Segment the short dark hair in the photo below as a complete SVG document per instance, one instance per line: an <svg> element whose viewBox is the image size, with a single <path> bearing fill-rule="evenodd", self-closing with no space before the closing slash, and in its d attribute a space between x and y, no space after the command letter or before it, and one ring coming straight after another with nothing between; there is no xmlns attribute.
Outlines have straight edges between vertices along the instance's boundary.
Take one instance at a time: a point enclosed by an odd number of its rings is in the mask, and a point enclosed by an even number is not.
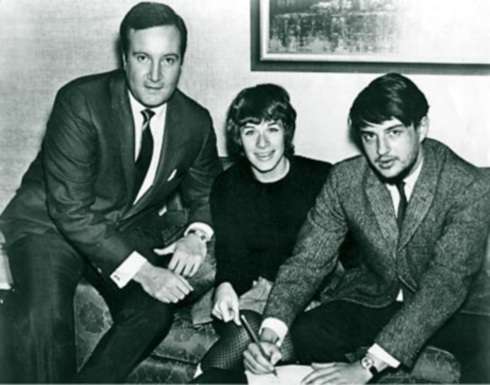
<svg viewBox="0 0 490 385"><path fill-rule="evenodd" d="M180 34L181 41L180 42L181 60L183 60L187 45L187 29L184 21L174 10L165 4L154 2L140 2L131 8L124 17L120 25L119 36L122 53L126 56L129 42L128 36L130 29L139 30L159 26L163 26L172 25L176 27Z"/></svg>
<svg viewBox="0 0 490 385"><path fill-rule="evenodd" d="M425 96L417 86L408 78L398 73L389 73L375 79L365 88L361 91L352 104L349 115L349 125L353 136L358 138L360 128L370 123L378 124L390 119L396 118L406 126L413 124L416 129L427 114L429 109L429 105Z"/></svg>
<svg viewBox="0 0 490 385"><path fill-rule="evenodd" d="M225 129L228 154L232 158L236 158L244 155L243 148L240 138L240 130L245 124L250 123L258 124L262 121L268 121L281 122L284 128L285 134L285 154L288 158L294 155L294 150L293 139L296 126L296 112L290 102L290 98L288 93L283 87L273 84L259 84L255 86L243 89L234 99L229 108L227 116Z"/></svg>

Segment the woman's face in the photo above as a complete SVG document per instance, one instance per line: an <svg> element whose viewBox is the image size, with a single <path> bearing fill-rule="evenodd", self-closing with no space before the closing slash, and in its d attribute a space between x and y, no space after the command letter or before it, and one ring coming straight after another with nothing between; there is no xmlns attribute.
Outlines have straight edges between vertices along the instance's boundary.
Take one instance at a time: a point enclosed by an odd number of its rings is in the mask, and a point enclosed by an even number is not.
<svg viewBox="0 0 490 385"><path fill-rule="evenodd" d="M285 157L285 131L282 122L278 121L262 121L258 124L252 123L246 123L240 130L240 138L246 157L251 164L253 173L259 181L266 182L271 182L281 178L284 174L287 167L287 160Z"/></svg>

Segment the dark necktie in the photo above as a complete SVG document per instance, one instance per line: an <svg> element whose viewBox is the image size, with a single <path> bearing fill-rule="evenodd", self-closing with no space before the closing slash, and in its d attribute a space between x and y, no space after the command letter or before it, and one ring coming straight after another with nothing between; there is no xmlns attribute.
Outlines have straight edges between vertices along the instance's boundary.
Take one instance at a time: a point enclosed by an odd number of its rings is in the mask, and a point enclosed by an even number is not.
<svg viewBox="0 0 490 385"><path fill-rule="evenodd" d="M405 215L407 204L407 198L406 196L404 186L405 188L405 182L401 181L395 184L396 187L399 193L400 199L398 207L397 215L397 219L398 227L401 228L403 220Z"/></svg>
<svg viewBox="0 0 490 385"><path fill-rule="evenodd" d="M135 171L134 194L135 198L138 193L140 189L144 179L149 167L152 158L153 152L153 139L150 127L150 119L154 116L155 112L149 109L146 109L141 112L143 116L142 133L140 151L136 160L135 165Z"/></svg>

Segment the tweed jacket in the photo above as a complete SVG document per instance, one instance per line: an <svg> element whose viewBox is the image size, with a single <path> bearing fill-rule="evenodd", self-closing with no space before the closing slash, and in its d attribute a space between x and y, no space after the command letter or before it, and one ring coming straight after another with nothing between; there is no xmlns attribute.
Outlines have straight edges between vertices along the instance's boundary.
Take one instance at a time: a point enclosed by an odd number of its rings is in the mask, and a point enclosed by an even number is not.
<svg viewBox="0 0 490 385"><path fill-rule="evenodd" d="M322 301L345 300L376 308L384 307L395 301L399 290L403 288L404 302L402 307L377 335L374 342L407 366L411 366L417 354L431 335L453 314L467 305L474 308L478 295L473 288L482 286L475 281L489 279L481 272L488 231L490 207L490 187L481 170L464 161L443 144L426 138L423 143L424 163L408 205L401 231L398 229L393 204L388 190L371 169L363 155L340 162L334 166L301 231L293 254L281 267L265 311L265 316L279 318L289 326L296 316L306 305L326 275L330 273L338 262L338 249L348 230L359 253L359 266L346 270L340 282L334 287L330 286L322 294Z"/></svg>
<svg viewBox="0 0 490 385"><path fill-rule="evenodd" d="M210 116L207 110L177 90L168 102L161 156L154 182L147 192L134 204L133 185L135 169L134 152L134 125L129 100L128 90L123 70L116 71L75 79L58 92L48 123L41 150L25 174L20 188L1 216L0 226L9 245L29 233L41 234L47 231L59 232L101 272L109 275L133 250L127 239L120 234L133 223L157 223L158 212L178 189L184 202L189 208L189 223L198 221L210 224L209 193L214 178L221 169L216 149L216 139Z"/></svg>

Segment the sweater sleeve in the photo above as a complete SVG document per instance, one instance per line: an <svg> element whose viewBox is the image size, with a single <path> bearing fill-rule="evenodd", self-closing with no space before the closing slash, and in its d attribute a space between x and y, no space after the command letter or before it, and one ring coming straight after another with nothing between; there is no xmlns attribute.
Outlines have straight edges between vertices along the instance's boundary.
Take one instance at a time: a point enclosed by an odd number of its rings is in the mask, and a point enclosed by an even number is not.
<svg viewBox="0 0 490 385"><path fill-rule="evenodd" d="M238 293L244 292L248 286L244 279L247 275L246 250L246 246L238 224L236 220L240 209L234 202L232 189L230 186L228 175L226 173L219 176L216 180L213 186L210 197L211 212L214 226L216 243L215 246L215 254L217 266L216 277L216 286L224 282L230 282Z"/></svg>

